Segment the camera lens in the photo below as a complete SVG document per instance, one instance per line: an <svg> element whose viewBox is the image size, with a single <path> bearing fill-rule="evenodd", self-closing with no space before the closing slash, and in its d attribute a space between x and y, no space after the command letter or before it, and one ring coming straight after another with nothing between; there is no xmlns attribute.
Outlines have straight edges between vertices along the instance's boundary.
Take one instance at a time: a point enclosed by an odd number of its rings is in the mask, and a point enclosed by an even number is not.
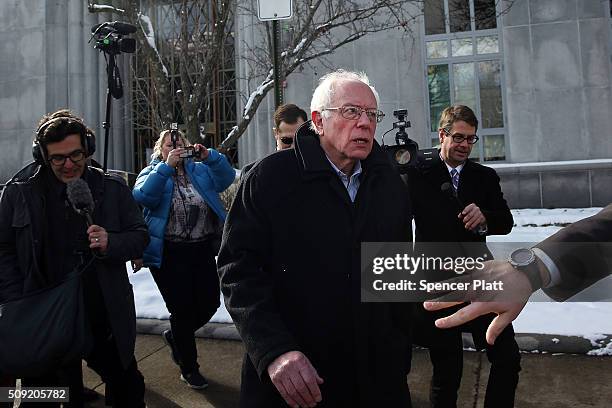
<svg viewBox="0 0 612 408"><path fill-rule="evenodd" d="M394 158L397 164L402 165L408 164L409 163L411 158L411 154L409 150L407 149L398 149L395 153Z"/></svg>

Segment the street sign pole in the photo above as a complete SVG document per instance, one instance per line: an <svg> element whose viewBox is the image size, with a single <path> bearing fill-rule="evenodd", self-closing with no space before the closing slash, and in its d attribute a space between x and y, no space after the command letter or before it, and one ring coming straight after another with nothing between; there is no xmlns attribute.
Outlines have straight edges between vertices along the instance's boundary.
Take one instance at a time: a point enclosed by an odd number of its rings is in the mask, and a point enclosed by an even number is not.
<svg viewBox="0 0 612 408"><path fill-rule="evenodd" d="M283 19L290 19L292 16L292 0L258 0L258 18L262 21L272 21L272 40L274 88L275 109L283 104L283 92L281 84L282 79L281 75L280 56L280 25L278 20Z"/></svg>
<svg viewBox="0 0 612 408"><path fill-rule="evenodd" d="M273 38L273 59L274 81L275 109L276 109L283 104L283 90L281 86L281 81L282 81L280 69L280 49L279 45L280 39L280 27L278 20L272 20Z"/></svg>

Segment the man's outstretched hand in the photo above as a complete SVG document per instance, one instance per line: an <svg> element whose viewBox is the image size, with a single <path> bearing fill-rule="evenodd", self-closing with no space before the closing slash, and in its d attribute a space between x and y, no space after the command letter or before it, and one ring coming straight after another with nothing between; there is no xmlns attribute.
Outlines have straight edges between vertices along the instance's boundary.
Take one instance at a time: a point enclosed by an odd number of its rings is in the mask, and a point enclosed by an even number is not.
<svg viewBox="0 0 612 408"><path fill-rule="evenodd" d="M478 317L490 313L496 313L498 316L493 319L488 328L486 334L487 343L493 345L499 334L520 314L526 303L496 302L473 302L447 317L437 319L435 323L436 327L444 329L458 326L469 321L473 320ZM463 302L440 302L430 301L424 303L425 310L434 311L450 307Z"/></svg>
<svg viewBox="0 0 612 408"><path fill-rule="evenodd" d="M438 328L448 328L455 327L470 321L482 315L493 313L497 314L487 329L486 337L487 343L492 345L501 332L520 314L533 291L529 280L522 272L518 271L506 261L495 261L488 261L484 263L484 268L475 270L469 276L470 280L482 279L488 282L503 282L503 291L471 291L467 292L462 302L448 300L457 298L457 293L450 293L433 300L424 302L424 308L429 311L434 311L443 309L469 301L471 303L451 315L443 318L437 319L435 323ZM455 280L465 280L469 277L465 276Z"/></svg>

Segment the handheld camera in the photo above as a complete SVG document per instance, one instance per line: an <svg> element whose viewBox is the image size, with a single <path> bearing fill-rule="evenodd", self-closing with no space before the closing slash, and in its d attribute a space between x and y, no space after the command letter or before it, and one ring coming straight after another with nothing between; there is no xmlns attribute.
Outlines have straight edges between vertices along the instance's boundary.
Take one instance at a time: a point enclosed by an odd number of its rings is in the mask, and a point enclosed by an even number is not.
<svg viewBox="0 0 612 408"><path fill-rule="evenodd" d="M192 158L196 160L200 158L200 152L196 151L194 146L185 146L183 152L178 156L183 159ZM173 149L177 149L177 144L179 140L178 123L171 123L170 128L170 136L173 147Z"/></svg>
<svg viewBox="0 0 612 408"><path fill-rule="evenodd" d="M183 159L188 158L192 158L196 160L200 158L200 152L196 151L194 146L189 146L185 147L183 152L178 156Z"/></svg>
<svg viewBox="0 0 612 408"><path fill-rule="evenodd" d="M177 149L177 144L179 140L178 125L177 123L171 123L170 128L170 136L173 147L173 149Z"/></svg>

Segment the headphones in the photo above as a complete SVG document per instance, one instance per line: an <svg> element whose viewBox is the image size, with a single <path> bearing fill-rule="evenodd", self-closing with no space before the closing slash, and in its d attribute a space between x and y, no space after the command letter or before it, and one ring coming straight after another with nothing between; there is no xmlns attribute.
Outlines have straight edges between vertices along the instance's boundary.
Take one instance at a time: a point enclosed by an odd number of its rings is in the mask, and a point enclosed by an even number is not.
<svg viewBox="0 0 612 408"><path fill-rule="evenodd" d="M57 117L49 120L40 125L35 132L35 138L32 145L32 155L35 162L42 165L48 164L46 154L46 149L40 140L43 135L45 130L52 124L62 121L66 121L70 124L75 123L81 128L79 132L86 157L90 157L95 151L95 135L85 126L83 122L75 118L62 116L64 117Z"/></svg>

